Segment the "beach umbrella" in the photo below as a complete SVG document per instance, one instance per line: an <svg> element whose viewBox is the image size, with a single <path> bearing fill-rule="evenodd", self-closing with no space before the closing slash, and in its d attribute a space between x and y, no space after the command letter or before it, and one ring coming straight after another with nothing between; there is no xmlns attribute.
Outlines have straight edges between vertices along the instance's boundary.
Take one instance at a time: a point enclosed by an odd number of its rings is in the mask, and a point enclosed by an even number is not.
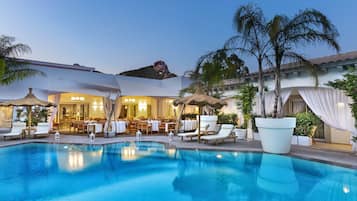
<svg viewBox="0 0 357 201"><path fill-rule="evenodd" d="M47 107L56 106L56 105L50 102L39 99L32 93L32 88L29 88L29 92L24 98L12 100L0 103L0 106L22 106L27 107L28 111L28 116L29 134L31 130L32 117L31 119L32 113L32 106L38 106Z"/></svg>
<svg viewBox="0 0 357 201"><path fill-rule="evenodd" d="M222 108L227 103L224 101L207 95L202 92L203 91L197 90L193 95L181 98L174 100L173 104L176 106L181 105L191 105L198 106L199 110L198 121L198 142L200 142L200 117L202 109L202 107L207 106L209 106L213 108L218 109Z"/></svg>

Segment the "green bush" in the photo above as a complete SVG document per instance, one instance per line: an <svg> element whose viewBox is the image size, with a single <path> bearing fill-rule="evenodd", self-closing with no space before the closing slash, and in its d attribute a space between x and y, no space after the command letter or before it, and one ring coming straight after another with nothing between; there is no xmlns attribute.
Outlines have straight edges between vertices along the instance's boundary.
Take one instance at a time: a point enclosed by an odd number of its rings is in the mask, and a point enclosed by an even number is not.
<svg viewBox="0 0 357 201"><path fill-rule="evenodd" d="M311 131L312 126L317 126L318 128L321 124L321 120L315 115L311 112L304 112L302 113L297 113L296 116L296 123L295 134L297 135L308 136L309 134L310 129Z"/></svg>
<svg viewBox="0 0 357 201"><path fill-rule="evenodd" d="M218 123L221 124L231 124L236 125L237 123L237 114L231 113L233 114L219 114L218 117Z"/></svg>
<svg viewBox="0 0 357 201"><path fill-rule="evenodd" d="M236 98L238 100L237 103L238 108L241 109L243 114L244 120L243 128L247 128L248 121L252 118L252 112L254 104L254 98L256 94L257 90L258 89L254 86L250 84L246 84L248 85L244 85L239 88L239 92Z"/></svg>

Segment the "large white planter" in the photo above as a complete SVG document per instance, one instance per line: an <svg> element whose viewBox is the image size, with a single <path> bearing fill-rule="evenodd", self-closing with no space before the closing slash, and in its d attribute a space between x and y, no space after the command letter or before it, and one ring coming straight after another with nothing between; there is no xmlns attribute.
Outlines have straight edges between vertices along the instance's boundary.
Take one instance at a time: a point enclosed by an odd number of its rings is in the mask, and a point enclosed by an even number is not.
<svg viewBox="0 0 357 201"><path fill-rule="evenodd" d="M263 154L257 178L257 186L260 188L278 195L285 196L294 196L299 190L299 185L297 181L292 162L290 157L284 157L276 155L268 154Z"/></svg>
<svg viewBox="0 0 357 201"><path fill-rule="evenodd" d="M205 127L208 124L209 125L208 130L210 132L215 132L216 130L217 123L218 117L219 116L213 115L202 115L200 116L201 128ZM197 119L198 121L198 118Z"/></svg>
<svg viewBox="0 0 357 201"><path fill-rule="evenodd" d="M268 118L256 118L255 120L259 133L261 140L263 151L271 153L280 154L284 154L290 152L292 137L293 132L296 125L296 118L282 118L278 119Z"/></svg>

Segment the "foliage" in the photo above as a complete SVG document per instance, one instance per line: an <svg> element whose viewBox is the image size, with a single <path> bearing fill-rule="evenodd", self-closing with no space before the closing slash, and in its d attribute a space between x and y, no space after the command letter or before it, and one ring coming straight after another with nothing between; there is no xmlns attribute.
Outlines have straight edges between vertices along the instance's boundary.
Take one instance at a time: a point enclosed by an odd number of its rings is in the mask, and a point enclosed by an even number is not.
<svg viewBox="0 0 357 201"><path fill-rule="evenodd" d="M30 47L26 45L21 43L13 44L15 42L15 38L6 36L0 36L0 85L7 85L17 80L21 80L29 76L34 76L32 75L40 74L44 75L42 72L25 67L25 62L20 62L15 58L31 51Z"/></svg>
<svg viewBox="0 0 357 201"><path fill-rule="evenodd" d="M219 114L218 117L218 123L221 124L231 124L236 125L237 123L237 114L233 113L231 114Z"/></svg>
<svg viewBox="0 0 357 201"><path fill-rule="evenodd" d="M351 66L348 73L344 75L344 79L342 80L339 79L332 82L330 81L328 84L328 85L338 89L343 90L346 94L347 96L351 97L352 101L354 101L350 105L352 112L353 117L354 115L355 121L355 127L357 127L357 70L354 66L353 69Z"/></svg>
<svg viewBox="0 0 357 201"><path fill-rule="evenodd" d="M352 141L355 143L357 143L357 136L352 136Z"/></svg>
<svg viewBox="0 0 357 201"><path fill-rule="evenodd" d="M216 87L221 85L224 79L229 79L238 78L249 73L248 68L244 65L244 61L240 59L237 55L233 54L228 55L225 51L218 50L218 51L211 52L199 58L196 68L192 71L184 73L193 81L189 87L185 88L180 91L180 96L182 96L186 93L195 93L199 89L203 90L208 95L214 96L219 96L218 92L214 90Z"/></svg>
<svg viewBox="0 0 357 201"><path fill-rule="evenodd" d="M300 54L293 50L300 45L310 45L320 42L324 43L338 51L340 48L336 40L339 34L336 28L324 14L314 9L306 9L299 12L291 18L285 15L275 15L271 20L267 21L261 9L255 5L249 4L239 8L235 14L234 21L238 35L234 36L227 41L225 47L226 51L238 51L252 57L256 58L258 65L258 71L259 92L262 102L262 109L264 106L264 95L263 64L266 63L274 70L275 76L275 96L273 114L273 118L281 117L282 113L281 84L281 65L287 61L291 61L303 64L310 69L317 79L317 68ZM264 108L261 115L266 117Z"/></svg>
<svg viewBox="0 0 357 201"><path fill-rule="evenodd" d="M236 11L233 22L237 32L237 34L226 41L224 48L227 51L231 51L239 53L241 55L246 55L255 58L258 64L258 87L259 95L261 100L262 116L266 117L265 109L264 92L263 65L269 61L268 53L270 48L269 43L266 27L266 20L264 16L263 11L258 7L253 4L248 4L243 6L242 6Z"/></svg>
<svg viewBox="0 0 357 201"><path fill-rule="evenodd" d="M244 123L243 127L247 129L247 125L248 121L252 118L252 113L254 102L254 98L257 91L257 88L254 86L250 84L246 84L248 85L244 85L239 89L239 93L236 97L237 100L238 98L237 105L240 109L241 109L244 116Z"/></svg>
<svg viewBox="0 0 357 201"><path fill-rule="evenodd" d="M296 116L296 123L295 134L300 135L307 136L312 128L312 126L316 126L319 127L322 123L320 119L315 115L311 112L304 112L302 113L297 113Z"/></svg>
<svg viewBox="0 0 357 201"><path fill-rule="evenodd" d="M315 66L300 54L294 51L295 48L300 45L310 45L319 42L325 43L337 51L341 50L336 40L339 34L336 28L324 14L319 11L312 9L307 9L301 11L291 18L285 15L275 15L267 24L267 31L272 51L271 52L271 58L275 73L275 97L273 113L273 119L282 116L282 100L280 95L281 91L281 65L286 61L292 60L292 61L305 64L305 66L312 68L316 75Z"/></svg>
<svg viewBox="0 0 357 201"><path fill-rule="evenodd" d="M31 126L36 126L41 122L47 122L48 112L49 111L45 108L39 107L35 107L32 112L31 115ZM28 113L26 111L26 119L25 121L28 127L28 121L27 117Z"/></svg>

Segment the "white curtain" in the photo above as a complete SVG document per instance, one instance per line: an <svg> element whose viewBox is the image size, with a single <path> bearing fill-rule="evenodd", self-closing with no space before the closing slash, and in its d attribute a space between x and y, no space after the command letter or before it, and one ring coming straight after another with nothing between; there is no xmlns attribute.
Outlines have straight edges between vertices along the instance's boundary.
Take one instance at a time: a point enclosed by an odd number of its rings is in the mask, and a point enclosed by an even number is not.
<svg viewBox="0 0 357 201"><path fill-rule="evenodd" d="M106 120L104 128L104 133L106 133L110 130L112 117L113 116L115 104L114 100L112 100L110 96L106 96L108 97L103 97L103 103L104 107L103 107Z"/></svg>
<svg viewBox="0 0 357 201"><path fill-rule="evenodd" d="M115 108L115 117L113 118L119 119L121 112L122 104L121 97L118 95L117 99L116 97Z"/></svg>
<svg viewBox="0 0 357 201"><path fill-rule="evenodd" d="M52 107L50 108L51 114L48 120L50 129L51 131L53 127L53 122L57 114L58 109L60 101L61 94L57 94L55 95L54 96L54 100L49 100L52 102L55 104L56 104L57 107Z"/></svg>
<svg viewBox="0 0 357 201"><path fill-rule="evenodd" d="M292 103L292 113L294 114L298 113L303 112L306 110L306 105L304 101L302 100L293 100Z"/></svg>
<svg viewBox="0 0 357 201"><path fill-rule="evenodd" d="M349 131L356 135L356 129L354 126L354 119L352 116L351 109L349 105L352 102L350 98L343 93L342 91L334 89L328 88L302 88L298 90L301 96L309 107L316 115L320 117L322 121L330 126L335 128Z"/></svg>
<svg viewBox="0 0 357 201"><path fill-rule="evenodd" d="M274 91L270 91L270 92L265 93L265 110L268 115L273 113L274 103L275 96ZM258 93L255 98L255 100L253 110L253 114L257 114L258 115L262 114L261 109L261 104L260 98ZM283 105L286 103L292 91L291 87L286 89L282 89L281 92L282 101Z"/></svg>

